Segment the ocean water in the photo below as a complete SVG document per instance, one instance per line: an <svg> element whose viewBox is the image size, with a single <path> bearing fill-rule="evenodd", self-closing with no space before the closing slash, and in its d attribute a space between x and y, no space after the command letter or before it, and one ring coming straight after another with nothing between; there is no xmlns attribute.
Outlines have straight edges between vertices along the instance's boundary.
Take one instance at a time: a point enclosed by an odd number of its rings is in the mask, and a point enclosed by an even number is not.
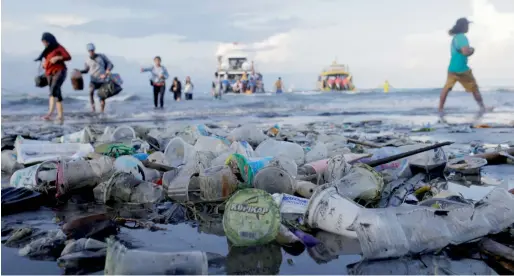
<svg viewBox="0 0 514 276"><path fill-rule="evenodd" d="M323 120L346 121L377 119L399 124L418 125L437 122L437 108L439 97L439 89L407 89L396 92L385 93L369 91L362 91L358 93L325 93L310 91L287 93L277 95L272 93L249 95L226 94L221 100L215 100L206 93L196 93L193 101L174 102L171 93L167 92L165 96L165 109L154 111L152 91L132 91L128 89L107 100L106 115L91 114L87 92L82 91L64 92L65 125L136 123L134 124L164 124L176 121L191 122L204 122L227 121L236 123L253 122L271 123L280 122L297 123ZM46 90L39 93L17 93L10 91L2 91L2 125L4 129L18 125L42 125L39 117L47 111L48 101ZM508 124L514 120L514 90L502 89L500 90L486 90L482 92L486 105L494 106L495 110L482 118L483 123ZM449 123L460 123L471 122L478 108L473 98L469 93L455 91L449 94L446 106ZM99 105L98 99L95 104Z"/></svg>
<svg viewBox="0 0 514 276"><path fill-rule="evenodd" d="M64 93L65 122L62 127L38 118L46 112L47 104L46 90L39 93L17 93L10 91L2 91L2 133L49 133L53 136L80 129L89 124L101 124L110 125L133 124L155 126L196 123L215 123L227 125L254 123L265 125L278 124L302 124L312 122L330 122L339 123L366 120L382 120L384 128L407 129L437 123L438 89L405 89L385 94L377 91L361 91L357 93L324 93L309 91L282 94L236 95L226 95L220 100L215 100L205 93L197 93L193 101L173 102L171 93L166 93L164 110L154 110L151 91L132 91L128 89L107 101L106 115L91 114L87 92L68 92ZM227 255L227 262L249 266L260 266L263 274L348 274L347 266L360 262L360 256L353 254L339 256L326 263L318 262L306 251L298 256L294 256L279 248L265 247L258 252L239 252L229 249L226 238L220 235L219 225L210 227L184 225L165 225L168 231L122 230L121 236L148 250L173 251L201 250ZM446 129L425 133L416 133L416 138L423 140L448 140L456 142L455 147L467 148L473 142L496 144L514 141L514 90L504 89L483 89L483 95L486 105L495 107L494 111L484 115L480 122L499 128L477 129L472 132L452 132ZM8 274L57 274L62 272L55 262L32 261L16 255L18 250L2 246L2 272ZM446 106L448 122L460 125L472 122L478 108L471 94L455 91L449 95ZM27 223L51 228L56 226L52 219L56 216L54 210L44 209L37 212L25 213L2 218L2 221L22 220ZM486 173L504 179L511 189L514 185L514 176L511 165L487 167ZM465 270L466 274L474 273Z"/></svg>

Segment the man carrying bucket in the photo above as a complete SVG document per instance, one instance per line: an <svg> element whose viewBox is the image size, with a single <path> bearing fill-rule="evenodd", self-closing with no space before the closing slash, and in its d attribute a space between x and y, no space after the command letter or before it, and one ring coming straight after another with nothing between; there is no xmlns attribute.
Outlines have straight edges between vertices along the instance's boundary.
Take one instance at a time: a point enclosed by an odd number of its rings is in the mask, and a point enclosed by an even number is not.
<svg viewBox="0 0 514 276"><path fill-rule="evenodd" d="M94 92L99 89L105 83L107 75L111 73L113 66L112 62L103 54L97 53L95 51L95 46L92 42L87 45L87 51L89 52L89 56L86 60L84 69L79 71L81 74L85 74L89 72L90 76L89 92L91 107L92 111L95 112ZM105 99L101 99L101 111L103 114L105 107Z"/></svg>

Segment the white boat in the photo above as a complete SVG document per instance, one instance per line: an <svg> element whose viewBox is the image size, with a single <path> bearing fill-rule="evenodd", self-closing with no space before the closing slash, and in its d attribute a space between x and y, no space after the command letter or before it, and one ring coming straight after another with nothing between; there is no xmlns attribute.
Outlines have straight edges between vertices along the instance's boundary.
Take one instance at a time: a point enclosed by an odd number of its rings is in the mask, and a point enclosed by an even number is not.
<svg viewBox="0 0 514 276"><path fill-rule="evenodd" d="M217 56L218 60L218 67L216 71L217 72L222 84L222 90L226 93L243 93L247 94L258 93L265 93L264 86L261 74L255 70L254 62L249 62L246 54L234 51L231 53ZM253 92L250 85L251 80L255 81L255 86Z"/></svg>

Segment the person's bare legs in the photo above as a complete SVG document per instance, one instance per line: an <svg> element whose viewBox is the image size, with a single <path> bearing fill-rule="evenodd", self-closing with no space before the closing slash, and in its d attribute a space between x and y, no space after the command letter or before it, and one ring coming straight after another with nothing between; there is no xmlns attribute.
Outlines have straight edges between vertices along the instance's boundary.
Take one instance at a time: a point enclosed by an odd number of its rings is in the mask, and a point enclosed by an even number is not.
<svg viewBox="0 0 514 276"><path fill-rule="evenodd" d="M105 105L105 100L101 100L100 102L101 106L101 113L104 113Z"/></svg>
<svg viewBox="0 0 514 276"><path fill-rule="evenodd" d="M57 119L61 121L62 122L64 117L63 116L63 105L61 101L58 101L56 104L57 108L57 112L58 114Z"/></svg>
<svg viewBox="0 0 514 276"><path fill-rule="evenodd" d="M440 114L444 113L444 106L448 95L451 90L450 88L444 87L441 92L440 97L439 107L438 110Z"/></svg>
<svg viewBox="0 0 514 276"><path fill-rule="evenodd" d="M485 111L485 109L486 109L484 104L483 101L481 94L478 89L472 93L475 100L479 106L481 111Z"/></svg>
<svg viewBox="0 0 514 276"><path fill-rule="evenodd" d="M44 116L43 115L43 119L48 120L49 120L51 116L52 116L55 109L55 97L51 96L49 98L49 109L48 113Z"/></svg>

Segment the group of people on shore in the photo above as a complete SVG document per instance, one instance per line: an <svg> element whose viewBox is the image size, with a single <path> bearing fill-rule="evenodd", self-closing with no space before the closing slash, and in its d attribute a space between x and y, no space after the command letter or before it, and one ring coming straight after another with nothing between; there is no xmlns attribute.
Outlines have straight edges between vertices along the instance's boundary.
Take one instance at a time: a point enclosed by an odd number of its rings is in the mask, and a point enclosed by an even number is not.
<svg viewBox="0 0 514 276"><path fill-rule="evenodd" d="M56 109L57 111L57 120L62 123L64 118L64 110L62 102L62 86L67 76L67 67L65 62L70 61L72 58L68 51L59 43L53 34L46 32L42 35L41 40L44 46L44 50L35 60L41 63L44 72L36 77L36 86L41 87L49 86L49 108L48 113L41 117L45 120L51 120ZM89 97L92 112L96 112L95 97L95 91L97 91L110 82L116 82L118 87L122 81L117 82L115 77L110 77L115 75L119 78L118 74L112 74L114 65L108 57L104 54L96 52L96 46L92 43L85 45L88 52L88 57L85 62L85 66L83 70L74 69L72 77L72 84L75 77L82 79L81 75L89 73L90 77L89 88ZM166 88L166 81L169 76L167 69L161 63L161 57L155 56L153 66L141 68L141 72L151 72L150 84L153 91L155 108L163 108L164 104L164 96ZM178 77L174 77L169 91L173 93L175 101L180 101L182 97L182 91L184 91L186 100L192 100L194 87L190 77L187 75L184 86L184 90ZM100 101L101 112L104 113L107 96L98 94ZM118 93L122 90L119 88Z"/></svg>
<svg viewBox="0 0 514 276"><path fill-rule="evenodd" d="M472 93L480 109L479 116L492 108L485 108L477 83L471 70L468 65L468 58L475 53L475 49L471 47L465 34L469 31L470 22L465 18L460 18L449 32L452 37L450 50L451 58L447 73L447 81L441 92L438 111L442 121L444 121L444 106L447 96L457 81L464 87L466 91ZM45 50L34 60L41 62L45 73L36 77L36 86L41 87L49 86L49 111L42 118L49 121L57 108L57 120L63 121L62 93L61 88L67 75L67 69L65 62L70 61L72 57L64 47L58 43L57 39L50 33L44 32L41 39ZM86 46L89 54L83 70L75 70L75 73L85 74L89 73L91 77L89 87L89 93L92 110L95 111L94 92L102 87L108 80L114 65L104 54L96 53L94 44L90 43ZM155 108L163 108L166 85L166 80L169 76L167 69L161 65L161 59L158 55L154 60L154 65L146 68L141 68L141 72L151 72L151 78L150 82L153 91ZM257 82L262 76L251 76L249 81L245 73L242 79L236 81L235 90L255 92ZM213 83L213 93L216 98L220 98L224 88L228 83L228 79L221 80L216 72L216 79ZM175 77L170 88L175 100L180 102L182 93L182 83ZM184 90L187 100L191 100L194 87L189 76L185 81ZM277 93L282 92L282 82L280 77L275 84ZM105 98L100 98L102 113L105 108Z"/></svg>
<svg viewBox="0 0 514 276"><path fill-rule="evenodd" d="M164 105L164 97L166 89L166 81L169 77L169 74L165 66L161 65L161 57L157 56L154 59L154 65L149 67L145 67L141 68L141 72L151 72L150 85L152 86L154 98L154 107L162 109ZM182 97L182 84L178 78L179 77L174 77L170 89L174 96L175 101L180 101ZM185 100L193 100L193 94L194 86L189 76L187 76L185 82L184 86Z"/></svg>

